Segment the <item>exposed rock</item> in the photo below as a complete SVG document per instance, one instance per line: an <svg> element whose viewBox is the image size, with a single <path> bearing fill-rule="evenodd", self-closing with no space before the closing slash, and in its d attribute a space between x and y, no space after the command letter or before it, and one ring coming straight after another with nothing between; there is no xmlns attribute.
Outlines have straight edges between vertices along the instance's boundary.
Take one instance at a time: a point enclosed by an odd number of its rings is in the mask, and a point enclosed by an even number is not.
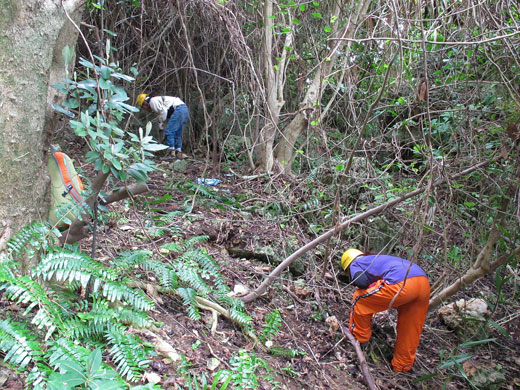
<svg viewBox="0 0 520 390"><path fill-rule="evenodd" d="M468 378L476 389L495 390L501 389L506 380L505 376L501 371L501 367L494 364L479 364L471 360L469 360L464 362L462 366Z"/></svg>
<svg viewBox="0 0 520 390"><path fill-rule="evenodd" d="M188 161L184 159L178 159L173 162L173 170L179 172L185 172L187 169L188 165Z"/></svg>
<svg viewBox="0 0 520 390"><path fill-rule="evenodd" d="M450 304L442 306L438 310L438 315L448 328L460 333L476 332L484 321L485 323L488 313L488 307L486 302L480 298L473 298L468 300L462 299Z"/></svg>

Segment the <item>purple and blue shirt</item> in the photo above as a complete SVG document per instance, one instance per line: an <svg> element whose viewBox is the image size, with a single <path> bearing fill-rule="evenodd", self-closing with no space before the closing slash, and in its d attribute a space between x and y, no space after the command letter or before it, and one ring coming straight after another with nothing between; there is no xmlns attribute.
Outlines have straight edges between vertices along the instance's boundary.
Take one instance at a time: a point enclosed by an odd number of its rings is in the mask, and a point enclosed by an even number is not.
<svg viewBox="0 0 520 390"><path fill-rule="evenodd" d="M371 284L379 280L383 280L388 284L395 284L400 282L407 278L419 276L426 276L425 272L416 264L401 258L393 256L378 254L380 255L361 255L355 258L349 267L352 284L359 288L365 289Z"/></svg>

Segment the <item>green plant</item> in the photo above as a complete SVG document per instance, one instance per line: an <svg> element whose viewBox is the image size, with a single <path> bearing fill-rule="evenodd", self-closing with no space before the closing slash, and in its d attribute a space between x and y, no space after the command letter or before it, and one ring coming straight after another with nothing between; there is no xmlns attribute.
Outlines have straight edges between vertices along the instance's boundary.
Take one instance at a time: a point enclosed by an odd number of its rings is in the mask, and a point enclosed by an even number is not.
<svg viewBox="0 0 520 390"><path fill-rule="evenodd" d="M90 351L104 344L117 374L114 380L124 384L124 380L137 381L148 364L151 348L133 333L128 332L129 327L151 327L152 321L147 312L155 306L140 289L135 288L137 275L154 277L162 288L180 295L187 308L188 315L193 319L199 319L197 296L212 299L227 308L231 318L246 329L250 329L251 319L246 313L243 301L228 295L230 291L215 262L199 244L207 240L207 236L196 236L180 242L163 244L163 252L175 258L165 263L154 258L151 251L137 251L125 252L107 264L96 261L79 251L77 246L68 245L64 249L52 246L60 233L45 223L33 223L15 234L7 244L8 252L0 254L0 290L5 298L24 307L23 316L27 318L27 323L5 320L0 323L0 350L6 354L4 360L22 370L30 369L26 385L42 390L50 380L55 384L61 381L90 388L100 381L114 379L107 371L98 372L97 354L89 356ZM27 276L19 274L19 262L22 257L29 263L38 263ZM59 365L64 360L75 363L63 368ZM78 290L86 291L88 299L83 298ZM53 374L55 369L61 369L60 374Z"/></svg>
<svg viewBox="0 0 520 390"><path fill-rule="evenodd" d="M267 314L265 318L265 323L263 328L259 337L264 342L269 340L277 334L281 325L281 317L280 313L278 309L274 309L274 310Z"/></svg>
<svg viewBox="0 0 520 390"><path fill-rule="evenodd" d="M211 299L228 309L231 319L246 328L250 327L252 320L245 312L245 305L239 298L229 296L230 291L215 261L210 257L205 249L196 247L199 243L207 241L208 236L195 236L183 241L166 243L161 246L161 252L175 257L167 264L153 258L150 251L141 251L136 254L132 253L122 253L122 260L114 264L120 274L139 266L144 270L154 272L161 286L165 289L177 292L181 298L190 318L196 320L200 319L199 310L196 297L200 296L204 298Z"/></svg>
<svg viewBox="0 0 520 390"><path fill-rule="evenodd" d="M138 111L138 109L126 103L129 99L125 90L120 84L125 81L130 82L134 81L133 77L121 73L118 64L108 60L111 47L109 39L106 44L107 54L107 60L95 55L90 61L80 57L79 64L83 66L84 71L80 76L76 71L72 79L64 79L52 86L68 97L61 106L53 105L55 109L71 118L70 124L76 135L83 138L88 144L90 150L86 155L86 161L94 163L95 170L107 174L111 173L115 178L124 181L131 177L140 182L146 182L149 173L155 169L155 164L150 158L154 152L166 148L166 146L157 144L151 135L151 124L146 125L146 131L139 129L138 134L125 131L121 128L121 124L126 114ZM68 56L64 54L66 62L70 60Z"/></svg>
<svg viewBox="0 0 520 390"><path fill-rule="evenodd" d="M31 368L26 383L36 389L45 387L54 370L59 368L63 359L78 365L86 364L87 348L96 348L99 343L108 344L108 353L116 367L119 381L124 384L123 377L130 381L136 381L147 366L150 349L138 336L127 332L129 326L146 327L152 323L146 312L154 305L141 291L129 287L130 279L118 276L114 270L99 262L93 260L75 248L55 248L50 244L57 238L53 234L58 232L44 223L34 223L21 230L7 244L8 252L0 257L0 289L3 293L3 298L15 302L25 309L21 315L27 318L27 323L3 320L0 329L0 348L6 355L4 360L23 370ZM19 262L22 256L30 262L40 262L28 275L19 275ZM90 300L82 299L76 290L90 288ZM90 366L89 375L95 373ZM77 378L69 383L78 383ZM91 360L98 360L93 354ZM71 376L70 371L65 379ZM96 380L102 377L95 376Z"/></svg>
<svg viewBox="0 0 520 390"><path fill-rule="evenodd" d="M230 360L231 369L227 370L222 370L218 373L219 379L225 383L227 388L227 384L232 384L237 389L256 389L258 386L258 374L260 369L268 370L269 367L266 361L257 357L254 353L244 350L240 350L237 356L232 357ZM226 389L222 385L221 390Z"/></svg>
<svg viewBox="0 0 520 390"><path fill-rule="evenodd" d="M96 349L88 355L85 364L81 365L73 361L63 360L56 362L56 366L59 367L60 372L56 372L51 375L48 382L48 390L54 390L83 389L89 389L94 390L101 389L110 389L117 390L127 388L121 382L117 380L117 373L111 369L102 367L102 355L100 349Z"/></svg>

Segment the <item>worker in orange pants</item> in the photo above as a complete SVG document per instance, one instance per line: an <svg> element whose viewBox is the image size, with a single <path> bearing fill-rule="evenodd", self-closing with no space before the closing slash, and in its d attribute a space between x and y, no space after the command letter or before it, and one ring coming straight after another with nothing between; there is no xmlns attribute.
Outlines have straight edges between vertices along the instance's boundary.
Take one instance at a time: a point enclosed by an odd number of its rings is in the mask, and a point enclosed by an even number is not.
<svg viewBox="0 0 520 390"><path fill-rule="evenodd" d="M343 269L358 289L354 293L350 319L349 330L360 343L368 342L372 335L371 322L373 314L394 307L398 310L397 335L392 362L393 369L397 372L406 372L412 368L428 309L430 293L430 286L425 273L419 266L407 260L392 256L378 254L374 255L369 255L351 247L342 255L341 264Z"/></svg>

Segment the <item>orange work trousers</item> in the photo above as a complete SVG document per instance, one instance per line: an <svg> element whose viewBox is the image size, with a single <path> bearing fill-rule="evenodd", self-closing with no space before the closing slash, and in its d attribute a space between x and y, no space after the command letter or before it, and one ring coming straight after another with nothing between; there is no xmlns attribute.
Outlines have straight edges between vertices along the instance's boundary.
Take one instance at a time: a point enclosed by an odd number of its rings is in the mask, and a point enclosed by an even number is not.
<svg viewBox="0 0 520 390"><path fill-rule="evenodd" d="M415 358L417 349L429 306L430 286L427 278L423 276L416 276L395 284L387 284L381 280L372 285L367 289L358 289L354 292L349 327L350 331L359 342L367 342L372 337L371 322L373 314L388 309L391 302L395 298L392 307L397 308L398 313L397 328L397 335L392 362L393 370L399 372L408 371L412 368Z"/></svg>

